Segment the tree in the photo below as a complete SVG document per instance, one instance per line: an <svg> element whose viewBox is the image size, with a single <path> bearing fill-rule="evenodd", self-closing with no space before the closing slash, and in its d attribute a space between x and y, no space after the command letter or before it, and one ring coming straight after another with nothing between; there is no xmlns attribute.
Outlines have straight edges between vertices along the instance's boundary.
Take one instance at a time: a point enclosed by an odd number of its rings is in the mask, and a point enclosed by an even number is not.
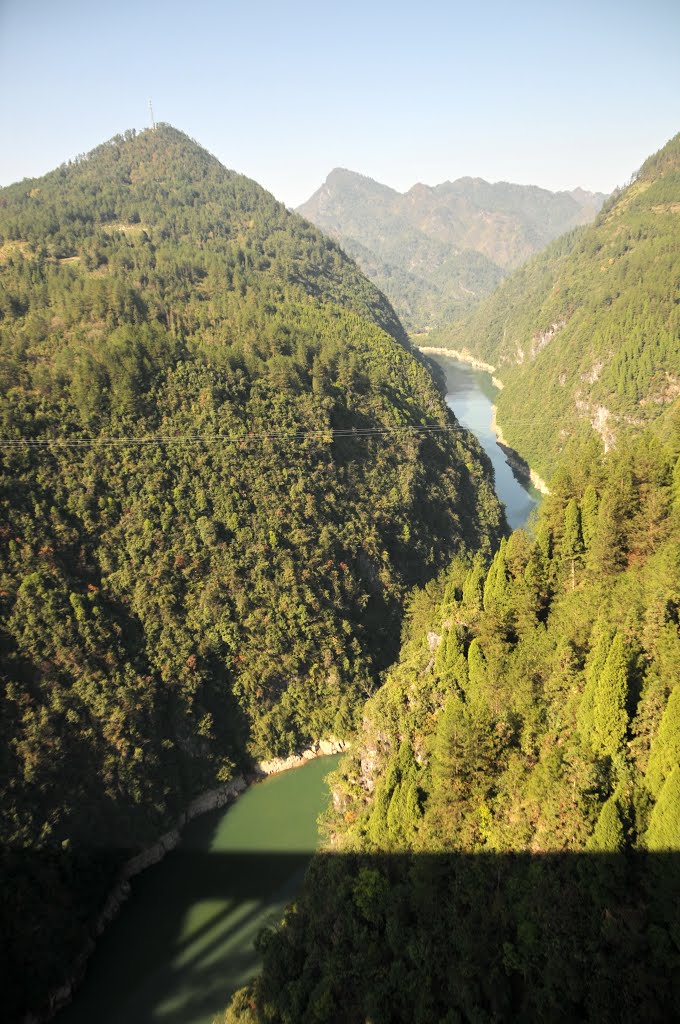
<svg viewBox="0 0 680 1024"><path fill-rule="evenodd" d="M594 577L610 576L619 570L623 563L623 535L620 503L608 495L603 498L598 511L596 527L591 536L590 546L588 551L587 568Z"/></svg>
<svg viewBox="0 0 680 1024"><path fill-rule="evenodd" d="M654 851L680 851L680 766L676 766L666 780L662 787L652 813L648 830L645 837L645 842L648 849Z"/></svg>
<svg viewBox="0 0 680 1024"><path fill-rule="evenodd" d="M578 503L573 496L568 503L565 510L562 543L563 556L570 562L571 590L575 590L575 567L577 560L581 559L584 549L581 527L581 514Z"/></svg>
<svg viewBox="0 0 680 1024"><path fill-rule="evenodd" d="M597 526L598 498L597 493L593 485L589 484L585 490L581 504L581 525L583 541L586 551L590 549L596 532Z"/></svg>
<svg viewBox="0 0 680 1024"><path fill-rule="evenodd" d="M630 653L622 635L617 631L608 653L602 672L598 680L593 709L593 748L602 755L614 759L622 753L627 733L629 719L627 709L629 682L628 677L630 658Z"/></svg>
<svg viewBox="0 0 680 1024"><path fill-rule="evenodd" d="M652 745L646 779L647 784L653 795L657 796L665 781L676 766L680 765L680 685L676 685L670 695L660 723L657 735Z"/></svg>
<svg viewBox="0 0 680 1024"><path fill-rule="evenodd" d="M617 801L614 795L604 803L592 834L587 844L587 850L595 852L618 853L625 848L625 838Z"/></svg>

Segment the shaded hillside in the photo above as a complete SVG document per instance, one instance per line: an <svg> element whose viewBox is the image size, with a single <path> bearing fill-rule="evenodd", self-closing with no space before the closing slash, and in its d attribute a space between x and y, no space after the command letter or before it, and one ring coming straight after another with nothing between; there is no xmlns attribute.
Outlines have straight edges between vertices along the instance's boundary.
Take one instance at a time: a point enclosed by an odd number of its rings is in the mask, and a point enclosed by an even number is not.
<svg viewBox="0 0 680 1024"><path fill-rule="evenodd" d="M630 185L609 200L594 223L561 238L503 282L498 291L467 319L440 333L431 343L466 350L497 367L497 372L506 386L498 400L498 419L509 442L549 481L561 450L571 442L580 443L595 432L608 448L623 431L639 429L663 413L680 393L680 135L642 166Z"/></svg>
<svg viewBox="0 0 680 1024"><path fill-rule="evenodd" d="M569 228L592 220L605 197L578 189L571 193L552 193L540 188L503 183L489 184L481 179L465 178L433 187L417 184L404 195L354 172L336 168L321 187L298 211L334 238L357 260L366 274L387 294L409 331L420 333L459 317L493 291L508 270L523 262Z"/></svg>
<svg viewBox="0 0 680 1024"><path fill-rule="evenodd" d="M280 927L266 935L264 975L235 998L224 1022L364 1022L494 1020L611 1022L676 1019L680 1010L680 938L677 913L680 885L680 411L677 403L671 431L663 442L649 432L624 452L563 467L538 515L535 536L516 530L485 569L482 559L456 560L437 586L428 585L412 604L399 663L367 706L359 738L332 778L333 802L327 816L328 846L310 870L303 894Z"/></svg>
<svg viewBox="0 0 680 1024"><path fill-rule="evenodd" d="M433 575L455 549L490 549L504 526L485 457L449 415L425 368L411 355L393 309L339 248L249 180L231 172L181 133L162 125L138 136L130 132L46 176L0 190L0 600L3 696L0 708L3 820L3 939L16 987L4 995L9 1016L60 978L116 865L116 853L153 840L193 793L229 777L253 756L286 752L329 733L346 734L397 642L406 588Z"/></svg>

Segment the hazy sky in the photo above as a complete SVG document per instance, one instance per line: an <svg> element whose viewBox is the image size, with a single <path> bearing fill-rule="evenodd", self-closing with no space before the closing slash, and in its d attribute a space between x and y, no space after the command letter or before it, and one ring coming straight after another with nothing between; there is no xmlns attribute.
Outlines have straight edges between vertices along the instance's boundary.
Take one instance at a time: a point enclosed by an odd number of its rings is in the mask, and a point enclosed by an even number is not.
<svg viewBox="0 0 680 1024"><path fill-rule="evenodd" d="M464 175L536 184L552 189L584 187L605 192L624 182L646 157L680 130L680 0L595 0L413 1L348 0L332 3L281 0L0 0L0 184L41 174L121 131L148 126L148 99L152 96L155 116L188 133L231 167L253 177L292 207L307 199L335 165L359 171L403 191L418 181L434 184Z"/></svg>

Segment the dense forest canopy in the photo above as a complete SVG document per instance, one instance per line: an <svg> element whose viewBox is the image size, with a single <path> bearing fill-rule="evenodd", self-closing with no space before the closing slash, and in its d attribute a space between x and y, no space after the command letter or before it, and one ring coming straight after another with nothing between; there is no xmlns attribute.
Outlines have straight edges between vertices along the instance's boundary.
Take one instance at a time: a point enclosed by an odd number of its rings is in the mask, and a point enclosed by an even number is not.
<svg viewBox="0 0 680 1024"><path fill-rule="evenodd" d="M346 735L396 648L406 589L435 575L455 551L493 551L505 528L482 449L453 420L389 304L339 248L249 180L231 172L180 132L163 125L139 135L128 133L40 179L0 190L0 627L2 631L0 728L2 753L4 961L15 985L3 998L10 1017L60 979L121 854L155 838L195 791L228 779L253 757L289 752L326 734Z"/></svg>
<svg viewBox="0 0 680 1024"><path fill-rule="evenodd" d="M680 633L680 408L662 439L649 431L626 450L562 466L531 533L518 529L500 546L487 570L481 558L455 560L439 580L418 592L408 616L401 656L383 688L368 702L358 741L333 778L334 798L326 820L330 851L316 859L303 892L279 929L262 937L266 965L262 977L235 997L224 1022L343 1022L544 1020L610 1022L675 1020L680 1006Z"/></svg>
<svg viewBox="0 0 680 1024"><path fill-rule="evenodd" d="M680 434L678 314L679 135L645 164L630 186L606 205L594 226L567 235L511 277L477 314L442 339L496 364L505 384L497 405L509 438L552 482L533 523L503 540L489 563L481 554L456 556L439 578L418 590L407 615L399 660L366 705L357 740L332 777L333 799L325 817L326 847L312 865L302 893L279 926L262 935L263 973L235 996L221 1019L226 1024L373 1024L519 1020L620 1022L675 1020L680 1012Z"/></svg>
<svg viewBox="0 0 680 1024"><path fill-rule="evenodd" d="M465 350L495 366L505 386L498 400L498 419L509 443L548 480L562 450L571 445L577 448L595 432L606 450L624 433L639 431L670 407L680 392L680 134L644 164L628 186L608 199L593 225L576 229L558 240L510 276L472 315L429 339L427 343Z"/></svg>
<svg viewBox="0 0 680 1024"><path fill-rule="evenodd" d="M342 245L374 283L388 296L406 327L414 333L426 332L465 315L494 290L506 274L563 232L593 219L606 196L578 190L555 193L536 187L466 177L432 187L419 183L403 194L355 172L336 167L313 196L297 210Z"/></svg>

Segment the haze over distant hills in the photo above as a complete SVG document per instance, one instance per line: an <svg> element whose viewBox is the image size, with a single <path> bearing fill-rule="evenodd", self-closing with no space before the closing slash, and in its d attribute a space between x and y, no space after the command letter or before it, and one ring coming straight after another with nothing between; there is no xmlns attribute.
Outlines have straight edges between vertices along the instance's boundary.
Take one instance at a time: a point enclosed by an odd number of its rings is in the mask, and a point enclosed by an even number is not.
<svg viewBox="0 0 680 1024"><path fill-rule="evenodd" d="M554 193L541 188L500 182L492 185L480 178L466 177L432 187L419 183L403 194L353 171L336 168L308 201L297 211L338 241L389 298L409 331L420 333L461 316L494 290L508 271L512 270L570 228L592 221L605 199L604 194L578 190Z"/></svg>

